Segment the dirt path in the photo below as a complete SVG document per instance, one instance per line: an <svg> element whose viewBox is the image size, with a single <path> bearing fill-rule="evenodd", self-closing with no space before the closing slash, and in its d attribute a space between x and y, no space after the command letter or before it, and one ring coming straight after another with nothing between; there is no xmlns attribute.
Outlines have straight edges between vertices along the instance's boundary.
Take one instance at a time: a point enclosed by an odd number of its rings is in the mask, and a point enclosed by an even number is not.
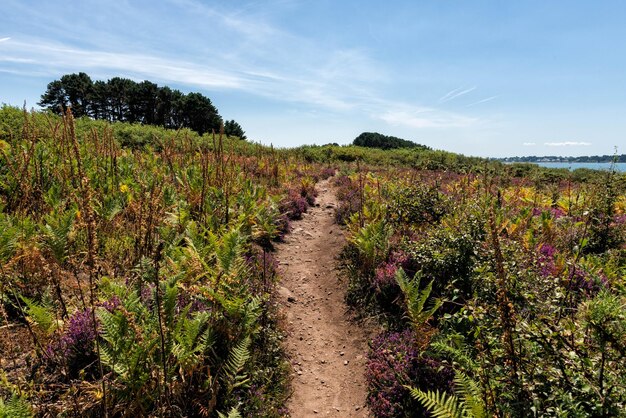
<svg viewBox="0 0 626 418"><path fill-rule="evenodd" d="M322 416L347 417L368 417L368 412L365 406L366 386L364 378L365 356L367 349L367 337L365 331L350 320L344 300L347 283L338 276L336 259L344 244L343 232L333 221L336 197L327 180L317 184L319 194L317 199L318 207L312 207L302 220L293 224L293 230L277 248L276 256L280 264L281 282L279 288L279 298L287 324L286 348L293 367L292 395L288 405L292 418Z"/></svg>

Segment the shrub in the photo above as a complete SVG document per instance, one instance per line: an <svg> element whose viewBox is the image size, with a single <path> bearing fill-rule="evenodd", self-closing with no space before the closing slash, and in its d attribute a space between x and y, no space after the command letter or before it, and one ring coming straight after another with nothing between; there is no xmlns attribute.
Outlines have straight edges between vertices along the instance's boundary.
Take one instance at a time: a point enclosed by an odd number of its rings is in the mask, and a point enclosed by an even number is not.
<svg viewBox="0 0 626 418"><path fill-rule="evenodd" d="M96 362L97 358L95 350L96 329L99 333L99 324L94 328L93 315L92 309L84 309L76 312L68 319L61 334L48 345L46 349L47 357L52 366L59 365L64 365L70 377L74 378L79 376L81 371L94 378L96 370ZM110 300L99 305L110 312L116 309L120 303L119 299L114 297Z"/></svg>
<svg viewBox="0 0 626 418"><path fill-rule="evenodd" d="M329 178L334 176L336 171L334 168L326 168L322 169L319 175L319 178L323 180L325 180Z"/></svg>
<svg viewBox="0 0 626 418"><path fill-rule="evenodd" d="M452 393L454 373L452 369L436 359L427 356L420 352L416 344L416 336L410 329L402 332L385 332L373 340L368 357L366 372L366 378L368 385L368 392L367 401L373 415L380 418L403 417L423 417L426 411L417 401L411 398L410 392L404 385L409 385L424 391L437 390Z"/></svg>
<svg viewBox="0 0 626 418"><path fill-rule="evenodd" d="M429 223L434 224L440 221L443 216L448 212L448 203L446 198L441 194L436 186L426 186L420 185L401 186L391 194L391 202L388 209L389 217L397 224L403 224L418 225L424 223Z"/></svg>
<svg viewBox="0 0 626 418"><path fill-rule="evenodd" d="M476 241L471 234L464 231L441 228L433 231L419 241L415 242L405 241L402 246L408 257L406 264L407 275L411 276L420 271L424 273L424 278L428 281L433 281L433 295L437 297L441 296L452 297L446 293L452 286L460 291L459 297L469 298L472 294L473 290L472 273L475 261L475 251Z"/></svg>
<svg viewBox="0 0 626 418"><path fill-rule="evenodd" d="M304 178L306 179L302 179L300 186L300 196L306 199L307 203L312 206L315 202L316 196L317 198L318 193L316 189L314 180L309 178Z"/></svg>
<svg viewBox="0 0 626 418"><path fill-rule="evenodd" d="M306 198L302 196L300 192L294 189L290 189L286 198L282 200L280 204L280 208L281 212L285 214L289 220L298 220L302 218L302 214L308 210L309 204Z"/></svg>
<svg viewBox="0 0 626 418"><path fill-rule="evenodd" d="M337 196L339 203L338 207L335 210L335 220L337 224L341 225L345 224L352 214L359 212L362 208L363 204L361 194L359 191L359 187L357 183L352 181L348 176L340 176L335 179L334 184L337 188L336 196Z"/></svg>

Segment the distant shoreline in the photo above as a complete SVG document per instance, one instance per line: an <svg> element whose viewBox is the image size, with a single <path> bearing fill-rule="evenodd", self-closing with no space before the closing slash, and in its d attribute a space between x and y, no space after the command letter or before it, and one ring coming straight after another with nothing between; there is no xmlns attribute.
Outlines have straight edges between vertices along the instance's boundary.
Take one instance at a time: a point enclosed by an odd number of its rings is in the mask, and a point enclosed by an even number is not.
<svg viewBox="0 0 626 418"><path fill-rule="evenodd" d="M626 154L619 155L586 156L576 157L545 156L508 157L502 158L496 158L496 160L509 163L610 163L614 162L621 163L626 163Z"/></svg>
<svg viewBox="0 0 626 418"><path fill-rule="evenodd" d="M577 162L555 161L520 162L512 161L502 161L506 164L516 164L520 163L525 164L532 164L540 167L556 169L567 169L571 171L578 169L587 169L605 171L613 169L617 172L626 172L626 163L622 162L612 163L614 162Z"/></svg>

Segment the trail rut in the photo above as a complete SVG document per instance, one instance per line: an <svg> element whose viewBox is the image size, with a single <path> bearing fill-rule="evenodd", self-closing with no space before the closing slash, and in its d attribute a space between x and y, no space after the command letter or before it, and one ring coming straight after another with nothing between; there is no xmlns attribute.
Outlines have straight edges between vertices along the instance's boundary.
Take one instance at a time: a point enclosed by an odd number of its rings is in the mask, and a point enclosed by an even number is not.
<svg viewBox="0 0 626 418"><path fill-rule="evenodd" d="M286 349L291 361L293 370L292 394L287 406L293 418L321 416L346 417L368 417L369 413L365 405L366 387L364 376L365 356L367 349L367 334L365 330L350 320L344 300L347 284L337 272L337 257L345 242L343 232L334 222L334 208L337 203L335 194L327 180L318 183L317 205L309 209L302 220L293 224L293 230L277 248L277 256L281 278L278 293L287 328Z"/></svg>

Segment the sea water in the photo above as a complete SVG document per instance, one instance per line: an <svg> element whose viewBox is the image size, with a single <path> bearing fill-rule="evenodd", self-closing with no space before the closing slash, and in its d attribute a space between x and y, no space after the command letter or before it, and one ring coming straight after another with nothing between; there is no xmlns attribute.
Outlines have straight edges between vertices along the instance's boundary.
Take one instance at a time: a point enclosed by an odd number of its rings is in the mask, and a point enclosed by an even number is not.
<svg viewBox="0 0 626 418"><path fill-rule="evenodd" d="M582 162L538 162L534 163L542 167L553 168L563 168L571 170L582 168L598 170L609 170L613 164L616 171L621 172L626 172L626 163L604 163Z"/></svg>

